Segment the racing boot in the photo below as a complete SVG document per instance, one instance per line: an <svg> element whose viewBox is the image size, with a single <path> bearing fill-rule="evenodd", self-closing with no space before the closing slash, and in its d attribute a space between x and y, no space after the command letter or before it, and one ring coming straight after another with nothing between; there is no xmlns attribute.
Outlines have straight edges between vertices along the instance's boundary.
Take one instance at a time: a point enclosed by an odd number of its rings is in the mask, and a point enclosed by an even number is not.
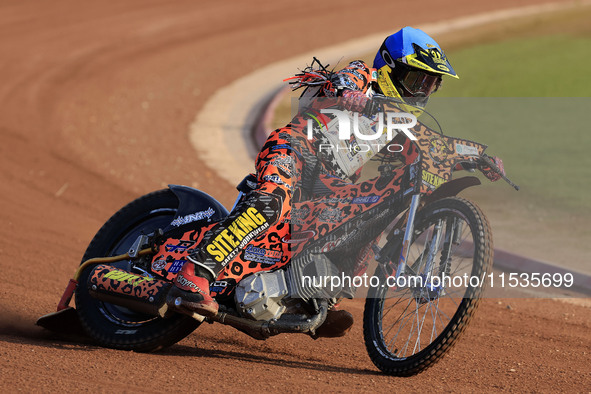
<svg viewBox="0 0 591 394"><path fill-rule="evenodd" d="M327 317L323 323L316 331L315 335L317 338L322 337L330 338L341 337L347 334L351 329L354 322L352 314L344 310L338 309L338 304L337 304L327 312Z"/></svg>
<svg viewBox="0 0 591 394"><path fill-rule="evenodd" d="M199 263L192 260L185 263L175 279L174 284L168 293L166 302L169 308L178 312L193 316L195 314L205 317L214 317L218 312L219 304L210 296L209 285L214 279L212 271Z"/></svg>

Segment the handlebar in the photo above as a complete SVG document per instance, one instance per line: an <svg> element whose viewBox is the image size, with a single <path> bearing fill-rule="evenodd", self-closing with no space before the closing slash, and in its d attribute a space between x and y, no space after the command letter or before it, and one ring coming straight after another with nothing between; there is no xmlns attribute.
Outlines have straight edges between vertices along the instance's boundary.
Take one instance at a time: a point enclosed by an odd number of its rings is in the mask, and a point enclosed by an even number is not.
<svg viewBox="0 0 591 394"><path fill-rule="evenodd" d="M369 114L373 114L378 112L382 110L382 105L394 105L405 104L399 99L395 98L386 96L379 94L374 94L370 99L370 107L365 109Z"/></svg>
<svg viewBox="0 0 591 394"><path fill-rule="evenodd" d="M503 173L492 159L488 155L484 154L480 157L480 161L481 161L488 166L495 172L501 176L501 178L517 191L520 190L520 187L514 183L505 175ZM383 95L379 94L374 94L371 99L375 105L371 105L370 112L375 111L379 109L381 105L388 104L402 104L401 100ZM439 127L439 124L433 116L429 114L437 124ZM429 113L422 108L422 112ZM441 130L439 133L442 134Z"/></svg>

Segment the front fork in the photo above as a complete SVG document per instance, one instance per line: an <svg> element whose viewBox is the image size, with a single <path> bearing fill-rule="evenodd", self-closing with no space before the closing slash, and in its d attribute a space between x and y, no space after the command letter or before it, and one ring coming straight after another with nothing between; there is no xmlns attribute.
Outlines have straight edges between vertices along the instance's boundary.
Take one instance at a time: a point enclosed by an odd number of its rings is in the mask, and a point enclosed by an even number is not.
<svg viewBox="0 0 591 394"><path fill-rule="evenodd" d="M434 225L433 232L426 244L426 248L421 255L421 259L427 257L421 272L414 272L414 274L421 274L426 281L433 269L433 265L441 244L443 241L443 247L440 265L440 271L449 274L448 269L452 246L460 243L459 238L461 234L462 225L461 221L456 219L449 221L438 220ZM395 276L397 279L405 275L410 251L410 245L413 239L416 214L419 206L420 198L420 194L413 194L409 208L406 226L398 259L397 267Z"/></svg>
<svg viewBox="0 0 591 394"><path fill-rule="evenodd" d="M407 219L406 227L403 239L401 251L398 259L398 263L396 273L396 279L404 275L409 253L409 247L412 240L414 229L414 223L420 200L420 193L412 195L412 196Z"/></svg>

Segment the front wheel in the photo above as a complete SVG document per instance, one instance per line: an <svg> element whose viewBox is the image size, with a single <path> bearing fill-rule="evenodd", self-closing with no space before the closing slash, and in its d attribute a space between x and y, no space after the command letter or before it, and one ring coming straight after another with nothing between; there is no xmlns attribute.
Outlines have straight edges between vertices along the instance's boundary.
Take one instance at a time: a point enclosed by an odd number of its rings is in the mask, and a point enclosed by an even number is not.
<svg viewBox="0 0 591 394"><path fill-rule="evenodd" d="M98 300L90 296L87 289L89 276L94 266L85 269L80 278L76 291L76 307L80 321L87 332L99 345L112 348L139 351L153 351L174 344L189 334L201 324L188 316L176 315L165 319L147 315L119 306ZM177 211L179 201L172 191L167 189L154 192L136 199L113 215L96 234L86 251L82 261L92 258L120 255L128 252L135 240L142 234L149 234L159 228L165 228L173 219ZM109 264L125 271L140 273L148 268L139 266L137 261L126 260Z"/></svg>
<svg viewBox="0 0 591 394"><path fill-rule="evenodd" d="M439 360L452 346L466 327L473 315L484 287L484 277L491 269L493 258L492 234L486 217L476 205L467 200L454 197L439 200L427 206L416 215L414 233L411 242L404 278L395 278L378 269L377 274L384 285L372 289L366 301L364 316L364 339L370 357L374 364L387 375L408 376L421 372ZM395 265L400 248L391 256Z"/></svg>

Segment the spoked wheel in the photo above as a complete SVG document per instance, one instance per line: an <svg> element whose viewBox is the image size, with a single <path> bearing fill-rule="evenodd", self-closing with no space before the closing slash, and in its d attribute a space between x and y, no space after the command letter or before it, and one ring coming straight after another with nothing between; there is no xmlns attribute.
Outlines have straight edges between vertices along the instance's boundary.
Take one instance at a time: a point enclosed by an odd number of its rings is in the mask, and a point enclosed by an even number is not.
<svg viewBox="0 0 591 394"><path fill-rule="evenodd" d="M187 316L177 315L165 319L151 316L92 298L88 292L88 276L94 267L89 267L82 273L76 291L76 307L80 321L87 332L99 345L114 348L141 351L151 351L174 344L189 334L198 327L199 322ZM174 219L178 206L178 198L169 190L161 190L141 197L130 203L111 217L96 234L85 253L82 261L92 258L120 255L128 252L135 240L142 234L149 234L159 228L164 228ZM148 267L141 267L135 261L127 260L109 264L123 270L136 273L143 273Z"/></svg>
<svg viewBox="0 0 591 394"><path fill-rule="evenodd" d="M364 339L370 357L375 365L385 373L398 376L409 376L419 373L440 359L452 346L466 327L474 313L485 284L485 277L490 271L493 259L492 235L486 217L478 207L465 199L455 198L445 198L428 205L416 215L414 236L411 243L404 277L397 278L380 273L382 286L372 289L366 301L364 316ZM399 250L392 255L393 261L397 261Z"/></svg>

